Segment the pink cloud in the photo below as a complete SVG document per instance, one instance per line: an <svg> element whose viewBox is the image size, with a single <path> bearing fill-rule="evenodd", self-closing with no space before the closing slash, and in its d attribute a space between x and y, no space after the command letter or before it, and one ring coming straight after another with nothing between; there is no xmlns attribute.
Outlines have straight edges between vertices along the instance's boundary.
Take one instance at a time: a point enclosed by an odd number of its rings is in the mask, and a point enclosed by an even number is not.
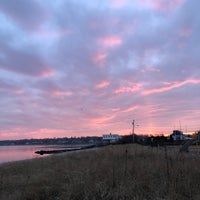
<svg viewBox="0 0 200 200"><path fill-rule="evenodd" d="M39 74L39 76L44 77L50 77L55 75L55 71L53 69L47 68L49 69L46 69Z"/></svg>
<svg viewBox="0 0 200 200"><path fill-rule="evenodd" d="M182 6L185 0L139 0L137 1L138 5L139 5L143 7L149 8L155 10L167 11L176 9L181 6Z"/></svg>
<svg viewBox="0 0 200 200"><path fill-rule="evenodd" d="M149 0L137 0L137 4L142 7L151 7L151 1Z"/></svg>
<svg viewBox="0 0 200 200"><path fill-rule="evenodd" d="M184 2L184 0L166 0L168 1L164 0L154 0L152 5L153 5L153 8L157 10L172 10L177 8L181 6Z"/></svg>
<svg viewBox="0 0 200 200"><path fill-rule="evenodd" d="M92 128L95 127L95 129L101 129L102 131L102 127L106 127L108 122L109 124L111 120L115 118L116 115L114 114L110 115L108 115L96 117L97 118L92 118L89 120L88 121L88 126Z"/></svg>
<svg viewBox="0 0 200 200"><path fill-rule="evenodd" d="M112 112L116 112L120 111L120 108L116 107L117 108L112 108L111 110Z"/></svg>
<svg viewBox="0 0 200 200"><path fill-rule="evenodd" d="M121 19L117 16L113 16L112 18L107 18L106 20L102 20L102 18L95 18L90 20L89 23L89 27L94 30L98 30L106 27L115 26L119 24L120 20Z"/></svg>
<svg viewBox="0 0 200 200"><path fill-rule="evenodd" d="M35 33L40 37L42 37L42 39L47 38L47 39L50 38L56 38L64 36L72 32L70 31L72 30L66 29L62 29L64 30L40 30Z"/></svg>
<svg viewBox="0 0 200 200"><path fill-rule="evenodd" d="M105 47L113 47L118 46L122 44L122 40L119 36L115 35L111 35L109 36L108 36L101 38L98 39L98 43L104 46Z"/></svg>
<svg viewBox="0 0 200 200"><path fill-rule="evenodd" d="M53 95L57 95L66 96L70 96L74 93L72 91L66 90L55 90L50 93Z"/></svg>
<svg viewBox="0 0 200 200"><path fill-rule="evenodd" d="M160 73L160 69L155 67L146 67L148 68L144 68L140 70L142 73L153 72Z"/></svg>
<svg viewBox="0 0 200 200"><path fill-rule="evenodd" d="M95 87L99 89L107 87L109 84L110 86L110 82L106 81L102 81L102 82L96 85Z"/></svg>
<svg viewBox="0 0 200 200"><path fill-rule="evenodd" d="M89 90L84 88L82 89L79 88L79 92L77 92L81 95L87 95L91 92Z"/></svg>
<svg viewBox="0 0 200 200"><path fill-rule="evenodd" d="M164 85L170 85L172 83L168 82L163 82Z"/></svg>
<svg viewBox="0 0 200 200"><path fill-rule="evenodd" d="M122 111L123 112L125 113L133 111L137 109L139 107L137 106L133 106L131 107L130 107Z"/></svg>
<svg viewBox="0 0 200 200"><path fill-rule="evenodd" d="M114 94L127 93L138 91L141 87L141 84L136 84L135 86L129 87L124 87L124 86L119 88L114 91Z"/></svg>
<svg viewBox="0 0 200 200"><path fill-rule="evenodd" d="M93 59L94 64L98 64L100 66L104 66L105 65L105 61L107 57L107 54L105 53L98 53L93 57L92 61Z"/></svg>
<svg viewBox="0 0 200 200"><path fill-rule="evenodd" d="M60 129L49 129L45 128L33 130L30 130L26 128L21 128L19 127L17 128L5 131L1 133L1 140L11 140L22 139L27 138L25 139L39 138L37 139L44 138L54 138L55 136L58 137L66 137L66 130Z"/></svg>
<svg viewBox="0 0 200 200"><path fill-rule="evenodd" d="M156 93L160 93L172 90L176 88L178 88L187 84L200 84L200 80L193 79L187 80L179 82L168 83L164 82L164 85L168 85L160 88L156 88L147 90L145 90L141 93L144 95L147 95Z"/></svg>
<svg viewBox="0 0 200 200"><path fill-rule="evenodd" d="M192 31L192 29L190 28L183 28L179 30L179 36L183 37L187 37L191 35Z"/></svg>
<svg viewBox="0 0 200 200"><path fill-rule="evenodd" d="M121 8L128 4L129 2L129 0L111 0L111 7L114 8Z"/></svg>
<svg viewBox="0 0 200 200"><path fill-rule="evenodd" d="M65 137L66 135L66 130L60 129L53 129L41 128L43 129L34 130L36 131L31 131L29 134L34 138L51 138L55 137L55 135L58 137Z"/></svg>
<svg viewBox="0 0 200 200"><path fill-rule="evenodd" d="M19 87L18 87L14 84L10 83L12 82L8 83L3 81L0 81L0 91L3 90L1 91L6 91L11 92L15 94L21 94L25 91L23 90Z"/></svg>
<svg viewBox="0 0 200 200"><path fill-rule="evenodd" d="M17 89L13 91L15 92L13 93L18 94L23 94L24 91L21 89Z"/></svg>

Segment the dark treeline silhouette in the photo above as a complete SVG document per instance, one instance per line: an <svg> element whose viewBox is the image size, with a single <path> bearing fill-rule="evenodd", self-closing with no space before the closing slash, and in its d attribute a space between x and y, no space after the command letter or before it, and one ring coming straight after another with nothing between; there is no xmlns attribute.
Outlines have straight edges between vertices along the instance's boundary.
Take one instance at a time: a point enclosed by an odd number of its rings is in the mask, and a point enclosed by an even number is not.
<svg viewBox="0 0 200 200"><path fill-rule="evenodd" d="M6 145L4 146L11 145L66 145L83 144L94 144L98 143L102 141L102 137L94 136L88 136L86 137L74 137L66 138L68 137L62 138L54 138L36 139L30 139L12 140L8 140L0 141L0 144L1 146Z"/></svg>

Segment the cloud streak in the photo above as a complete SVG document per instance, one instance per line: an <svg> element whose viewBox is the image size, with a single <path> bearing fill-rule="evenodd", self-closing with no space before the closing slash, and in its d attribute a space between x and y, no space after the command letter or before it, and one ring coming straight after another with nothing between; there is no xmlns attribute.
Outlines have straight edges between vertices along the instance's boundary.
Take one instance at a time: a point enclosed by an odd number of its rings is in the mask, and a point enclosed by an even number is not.
<svg viewBox="0 0 200 200"><path fill-rule="evenodd" d="M164 83L168 85L160 88L148 89L150 90L145 90L141 93L144 95L148 95L151 94L160 93L172 90L183 86L189 84L200 84L200 80L192 79L191 80L187 80L180 82L168 83Z"/></svg>

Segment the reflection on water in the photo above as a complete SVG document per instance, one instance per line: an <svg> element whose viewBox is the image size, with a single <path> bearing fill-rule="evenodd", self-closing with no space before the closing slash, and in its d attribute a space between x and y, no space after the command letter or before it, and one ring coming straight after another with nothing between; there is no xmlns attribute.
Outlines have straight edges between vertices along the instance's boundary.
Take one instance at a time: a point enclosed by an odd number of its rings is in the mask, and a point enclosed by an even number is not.
<svg viewBox="0 0 200 200"><path fill-rule="evenodd" d="M42 156L34 153L36 151L42 150L43 149L48 150L55 149L56 147L50 146L37 146L31 145L33 146L26 145L28 146L0 146L0 163L4 163L6 162L22 160L35 158L39 157L43 157ZM44 154L43 156L45 156ZM58 148L58 145L57 147Z"/></svg>

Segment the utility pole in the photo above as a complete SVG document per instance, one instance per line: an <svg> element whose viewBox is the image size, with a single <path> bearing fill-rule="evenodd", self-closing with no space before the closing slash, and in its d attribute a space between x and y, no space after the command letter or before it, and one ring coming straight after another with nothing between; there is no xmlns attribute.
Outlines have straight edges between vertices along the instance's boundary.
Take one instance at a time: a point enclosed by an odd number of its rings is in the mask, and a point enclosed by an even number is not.
<svg viewBox="0 0 200 200"><path fill-rule="evenodd" d="M180 119L179 121L180 131L182 130L181 123Z"/></svg>
<svg viewBox="0 0 200 200"><path fill-rule="evenodd" d="M135 125L135 121L134 119L132 123L133 127L132 132L133 142L133 144L135 140L134 131Z"/></svg>

